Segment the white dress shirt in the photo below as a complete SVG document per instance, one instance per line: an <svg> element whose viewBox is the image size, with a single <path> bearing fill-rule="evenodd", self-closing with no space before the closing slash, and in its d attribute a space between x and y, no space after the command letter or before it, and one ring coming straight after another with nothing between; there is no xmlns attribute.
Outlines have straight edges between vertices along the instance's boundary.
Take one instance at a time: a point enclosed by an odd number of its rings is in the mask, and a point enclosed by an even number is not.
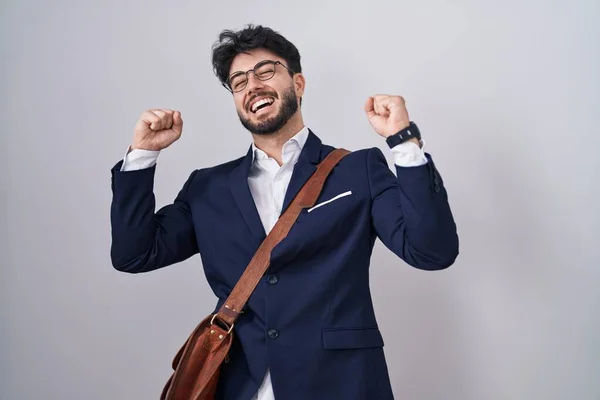
<svg viewBox="0 0 600 400"><path fill-rule="evenodd" d="M282 159L283 163L280 167L276 160L270 157L263 151L252 144L253 159L248 179L248 183L262 223L267 235L272 229L280 215L287 188L291 178L293 170L309 134L308 128L304 127L301 131L285 143L282 148ZM405 142L390 149L394 155L394 161L396 165L403 167L420 166L427 162L423 148L412 142ZM135 149L125 155L121 171L127 171L147 168L154 165L159 155L159 151L154 151ZM275 400L269 370L268 370L258 391L251 400Z"/></svg>

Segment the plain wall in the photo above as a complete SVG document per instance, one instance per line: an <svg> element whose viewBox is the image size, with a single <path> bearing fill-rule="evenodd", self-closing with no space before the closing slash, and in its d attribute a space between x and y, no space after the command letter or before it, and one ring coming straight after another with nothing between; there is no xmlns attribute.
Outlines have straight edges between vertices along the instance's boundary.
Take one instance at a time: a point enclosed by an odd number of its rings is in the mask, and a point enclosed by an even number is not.
<svg viewBox="0 0 600 400"><path fill-rule="evenodd" d="M445 181L460 234L460 256L450 269L438 272L419 271L408 266L377 241L372 261L372 288L395 394L398 399L441 400L594 400L600 398L600 223L599 202L600 3L596 1L344 1L262 2L135 1L4 1L0 15L1 48L2 216L0 299L0 400L47 399L156 399L169 375L171 359L194 326L213 308L216 300L206 284L198 255L173 267L133 276L115 271L110 264L110 168L122 157L132 138L134 124L143 110L155 107L181 109L185 123L182 139L160 155L155 185L158 207L172 201L192 169L215 165L244 155L252 138L238 121L230 94L221 87L211 69L210 47L222 29L240 29L247 23L265 24L279 31L299 47L308 87L302 104L305 121L326 143L352 150L378 145L393 162L385 141L372 130L362 109L367 96L380 93L404 95L411 118L417 123Z"/></svg>

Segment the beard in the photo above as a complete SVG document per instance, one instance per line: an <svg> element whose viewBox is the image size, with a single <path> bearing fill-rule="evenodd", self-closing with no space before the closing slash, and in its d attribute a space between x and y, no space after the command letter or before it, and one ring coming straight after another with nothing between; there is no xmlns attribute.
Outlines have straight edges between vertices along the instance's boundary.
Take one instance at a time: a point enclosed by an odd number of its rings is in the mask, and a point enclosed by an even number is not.
<svg viewBox="0 0 600 400"><path fill-rule="evenodd" d="M258 135L270 135L280 130L288 122L298 109L298 103L294 88L292 86L285 91L281 100L282 104L279 112L275 115L262 121L254 122L244 116L238 111L239 118L243 126L252 133Z"/></svg>

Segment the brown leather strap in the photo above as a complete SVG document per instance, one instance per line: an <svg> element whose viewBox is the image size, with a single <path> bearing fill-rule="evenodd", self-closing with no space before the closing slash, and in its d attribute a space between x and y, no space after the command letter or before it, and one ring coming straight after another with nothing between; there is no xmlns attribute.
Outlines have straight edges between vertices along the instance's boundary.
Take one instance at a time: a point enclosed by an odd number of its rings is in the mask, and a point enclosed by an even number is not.
<svg viewBox="0 0 600 400"><path fill-rule="evenodd" d="M303 208L313 207L321 192L327 177L338 162L351 151L343 149L336 149L329 154L317 167L311 178L307 181L286 210L280 217L260 246L244 272L224 304L218 311L216 317L221 321L232 327L249 298L269 266L271 251L278 243L286 237Z"/></svg>

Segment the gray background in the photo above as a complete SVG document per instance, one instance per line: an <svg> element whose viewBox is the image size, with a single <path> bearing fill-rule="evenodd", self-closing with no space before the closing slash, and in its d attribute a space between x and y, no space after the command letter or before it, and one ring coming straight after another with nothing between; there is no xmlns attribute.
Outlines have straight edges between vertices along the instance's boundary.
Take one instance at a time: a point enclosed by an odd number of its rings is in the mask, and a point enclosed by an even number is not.
<svg viewBox="0 0 600 400"><path fill-rule="evenodd" d="M327 143L352 149L379 146L392 159L384 141L370 128L362 109L367 96L378 93L402 94L445 179L460 232L461 254L453 268L432 274L410 268L378 242L373 256L372 287L395 393L398 399L503 400L600 399L599 198L599 139L600 3L596 1L371 1L355 5L345 1L257 2L142 2L22 1L3 2L1 20L2 221L0 399L156 399L170 371L171 358L197 322L211 310L215 302L203 275L199 257L157 272L132 276L113 270L109 258L110 168L123 156L141 111L154 107L181 109L185 123L183 138L160 156L155 188L159 207L172 201L192 169L214 165L244 155L251 139L235 116L233 101L211 72L210 47L221 30L260 22L280 31L300 48L308 87L303 106L305 121Z"/></svg>

